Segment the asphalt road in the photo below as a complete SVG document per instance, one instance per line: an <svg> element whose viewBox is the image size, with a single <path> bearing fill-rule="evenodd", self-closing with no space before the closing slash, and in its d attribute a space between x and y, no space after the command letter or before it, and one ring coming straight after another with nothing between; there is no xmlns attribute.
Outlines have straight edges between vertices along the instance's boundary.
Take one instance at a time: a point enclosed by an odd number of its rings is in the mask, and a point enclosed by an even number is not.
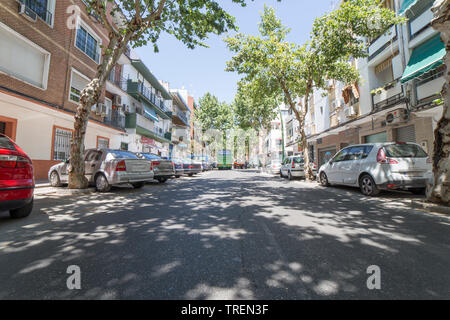
<svg viewBox="0 0 450 320"><path fill-rule="evenodd" d="M0 213L0 299L284 299L450 299L450 217L411 210L402 200L414 198L406 193L383 194L378 198L363 198L356 188L324 188L314 183L299 181L290 182L273 176L245 170L231 172L221 171L206 172L196 177L172 180L165 184L150 184L139 190L124 188L114 189L108 194L92 194L75 197L53 195L36 199L33 214L22 220L10 220L7 213ZM77 265L81 272L81 290L68 290L66 283L68 278L67 267ZM367 268L374 265L379 267L381 288L369 290L367 286Z"/></svg>

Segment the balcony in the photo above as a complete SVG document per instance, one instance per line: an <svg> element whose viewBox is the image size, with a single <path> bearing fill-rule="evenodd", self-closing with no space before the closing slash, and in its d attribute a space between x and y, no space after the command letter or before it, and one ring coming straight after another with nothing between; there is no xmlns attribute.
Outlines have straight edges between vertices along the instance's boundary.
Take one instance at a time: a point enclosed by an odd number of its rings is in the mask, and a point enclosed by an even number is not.
<svg viewBox="0 0 450 320"><path fill-rule="evenodd" d="M53 17L53 13L48 10L48 8L47 1L39 0L18 0L19 3L23 4L34 12L40 18L49 25L52 26Z"/></svg>
<svg viewBox="0 0 450 320"><path fill-rule="evenodd" d="M440 97L440 93L445 82L444 73L445 68L441 68L442 70L427 77L427 78L419 80L420 81L415 82L417 100L419 103L436 99Z"/></svg>
<svg viewBox="0 0 450 320"><path fill-rule="evenodd" d="M167 109L165 105L163 100L156 96L152 91L141 82L135 82L128 80L127 88L127 92L131 95L138 99L143 99L147 102L152 104L155 108L155 111L164 119L171 119L171 111Z"/></svg>
<svg viewBox="0 0 450 320"><path fill-rule="evenodd" d="M380 109L389 107L399 103L403 101L405 97L403 89L401 82L397 79L381 88L375 89L371 91L372 97L372 104L374 109Z"/></svg>
<svg viewBox="0 0 450 320"><path fill-rule="evenodd" d="M187 117L186 113L179 110L177 110L173 113L173 117L172 119L174 123L174 124L179 125L185 126L189 126L189 121Z"/></svg>
<svg viewBox="0 0 450 320"><path fill-rule="evenodd" d="M165 132L161 129L155 129L153 122L142 115L137 113L133 113L126 116L126 128L132 129L136 129L136 133L142 135L146 137L151 138L163 143L171 143L171 132Z"/></svg>
<svg viewBox="0 0 450 320"><path fill-rule="evenodd" d="M120 77L116 77L115 78L114 73L110 73L110 76L108 77L108 81L112 83L119 88L124 91L127 92L127 79Z"/></svg>
<svg viewBox="0 0 450 320"><path fill-rule="evenodd" d="M368 51L369 58L367 59L370 61L394 43L397 39L397 28L395 25L391 26L387 32L372 41L369 46Z"/></svg>
<svg viewBox="0 0 450 320"><path fill-rule="evenodd" d="M417 36L430 26L430 23L433 18L433 14L431 10L431 8L430 8L419 15L409 20L408 25L410 37L410 41L417 37Z"/></svg>
<svg viewBox="0 0 450 320"><path fill-rule="evenodd" d="M126 121L124 114L123 116L118 109L113 109L111 113L110 113L104 118L104 122L105 124L118 129L123 130L125 129L125 125Z"/></svg>

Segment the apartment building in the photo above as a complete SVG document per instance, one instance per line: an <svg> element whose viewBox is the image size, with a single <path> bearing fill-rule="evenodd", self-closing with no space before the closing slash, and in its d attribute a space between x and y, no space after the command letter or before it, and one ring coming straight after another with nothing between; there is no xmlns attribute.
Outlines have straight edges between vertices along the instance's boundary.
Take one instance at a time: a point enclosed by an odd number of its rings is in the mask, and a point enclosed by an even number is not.
<svg viewBox="0 0 450 320"><path fill-rule="evenodd" d="M262 148L262 164L265 166L273 162L281 162L285 156L292 153L287 151L289 147L286 147L287 143L287 125L290 121L291 117L288 106L282 103L278 108L278 114L276 118L272 122L271 120L270 129L265 132L264 138L264 142Z"/></svg>
<svg viewBox="0 0 450 320"><path fill-rule="evenodd" d="M432 18L431 8L434 0L385 0L384 5L394 10L397 14L406 16L409 20L405 25L393 26L384 34L375 39L368 39L368 58L349 61L360 71L362 81L345 86L341 83L330 81L325 101L314 101L314 108L310 108L311 126L315 123L315 131L311 129L308 139L310 151L318 160L318 164L323 164L340 149L350 144L392 141L417 142L430 154L432 150L434 137L433 132L437 122L442 114L442 106L439 99L441 88L445 81L443 77L445 67L442 60L445 54L445 49L438 33L429 26Z"/></svg>
<svg viewBox="0 0 450 320"><path fill-rule="evenodd" d="M84 8L85 4L80 0L2 0L0 4L0 76L0 131L14 139L27 153L33 160L36 179L46 178L49 167L58 162L67 159L69 153L75 112L82 88L95 74L102 55L101 47L107 45L107 33L94 16L88 15L84 10L80 10L80 16L73 25L68 24L74 12L67 9L74 5ZM101 96L99 102L92 110L88 125L85 143L86 148L101 146L120 147L120 138L124 130L119 126L113 125L114 114L113 109L114 102L113 95L106 96L104 92ZM111 100L109 110L105 105L107 98Z"/></svg>
<svg viewBox="0 0 450 320"><path fill-rule="evenodd" d="M135 52L131 51L127 57L127 62L119 67L122 71L122 78L125 84L127 96L122 97L123 108L127 113L125 121L126 136L127 142L121 147L134 152L147 152L156 154L165 157L169 157L172 147L171 137L172 125L172 97L165 85L157 79Z"/></svg>
<svg viewBox="0 0 450 320"><path fill-rule="evenodd" d="M190 142L190 122L191 114L190 109L187 102L183 96L187 96L187 91L184 95L179 92L183 90L170 90L173 99L172 122L172 139L173 149L172 154L174 158L184 158L188 157Z"/></svg>

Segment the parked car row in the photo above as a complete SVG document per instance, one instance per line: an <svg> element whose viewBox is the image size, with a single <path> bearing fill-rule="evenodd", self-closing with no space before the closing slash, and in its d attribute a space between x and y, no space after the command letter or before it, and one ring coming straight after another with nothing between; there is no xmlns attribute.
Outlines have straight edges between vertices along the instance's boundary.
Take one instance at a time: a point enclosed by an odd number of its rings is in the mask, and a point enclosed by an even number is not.
<svg viewBox="0 0 450 320"><path fill-rule="evenodd" d="M195 174L202 172L202 164L190 159L166 159L154 154L148 153L136 153L129 151L106 149L90 149L85 151L85 173L90 185L94 185L99 192L106 192L110 190L112 185L129 184L136 188L140 188L144 186L146 182L153 180L158 180L161 184L174 177L179 177L183 175L193 176ZM68 182L68 170L70 165L68 160L51 167L48 173L48 177L51 185L57 187Z"/></svg>
<svg viewBox="0 0 450 320"><path fill-rule="evenodd" d="M327 187L331 185L343 185L359 187L364 195L375 196L382 190L406 190L416 194L424 194L428 183L432 184L432 166L430 158L420 145L413 143L389 142L391 143L377 143L353 145L343 148L327 162L321 166L318 171L315 163L311 163L313 171L321 185ZM290 180L305 177L303 156L289 156L281 163L274 163L269 164L270 171L274 174L278 174L282 177L286 177Z"/></svg>

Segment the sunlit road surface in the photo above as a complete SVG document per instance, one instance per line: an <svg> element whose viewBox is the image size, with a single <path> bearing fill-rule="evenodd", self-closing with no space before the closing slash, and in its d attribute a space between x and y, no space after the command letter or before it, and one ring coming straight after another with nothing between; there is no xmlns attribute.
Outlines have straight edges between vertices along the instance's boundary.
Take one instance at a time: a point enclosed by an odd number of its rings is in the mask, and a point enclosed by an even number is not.
<svg viewBox="0 0 450 320"><path fill-rule="evenodd" d="M172 180L165 184L151 184L138 191L128 188L113 189L109 194L38 197L32 216L21 220L11 220L6 212L0 214L0 299L303 299L450 299L450 217L412 210L404 203L414 197L406 193L384 193L378 198L364 198L356 188L324 188L314 183L284 180L278 177L247 170L237 171L211 171L192 178ZM79 266L81 289L69 290L67 286L67 268L72 265ZM368 289L367 282L372 273L367 273L368 266L378 266L380 271L380 289Z"/></svg>

